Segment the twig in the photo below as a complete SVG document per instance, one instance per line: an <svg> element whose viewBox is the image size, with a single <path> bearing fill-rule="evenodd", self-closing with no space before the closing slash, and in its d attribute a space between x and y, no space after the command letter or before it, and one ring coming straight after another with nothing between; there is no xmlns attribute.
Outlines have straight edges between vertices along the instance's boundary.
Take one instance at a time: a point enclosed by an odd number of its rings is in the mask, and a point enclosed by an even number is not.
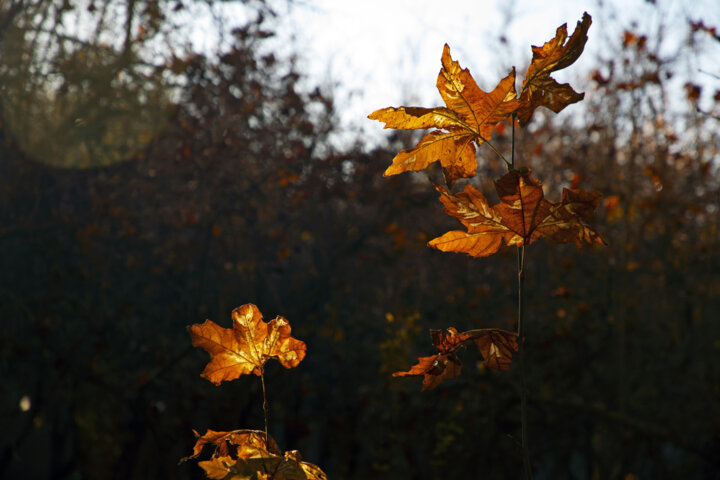
<svg viewBox="0 0 720 480"><path fill-rule="evenodd" d="M525 369L525 337L523 317L524 310L523 305L524 264L525 246L518 246L518 353L520 366L521 388L521 443L526 480L532 480L532 471L529 454L527 427L527 393Z"/></svg>
<svg viewBox="0 0 720 480"><path fill-rule="evenodd" d="M525 337L523 317L524 311L523 287L524 279L525 246L518 246L517 255L518 283L518 318L517 325L518 347L518 354L520 366L521 386L521 445L525 475L527 480L532 480L532 469L529 454L527 428L527 392L525 370ZM514 169L515 165L515 131L516 113L512 114L512 125L511 158L510 169Z"/></svg>
<svg viewBox="0 0 720 480"><path fill-rule="evenodd" d="M266 448L269 449L270 447L269 441L268 424L268 404L267 400L265 383L264 378L264 365L260 369L260 375L262 388L263 398L264 421L265 431L265 438Z"/></svg>

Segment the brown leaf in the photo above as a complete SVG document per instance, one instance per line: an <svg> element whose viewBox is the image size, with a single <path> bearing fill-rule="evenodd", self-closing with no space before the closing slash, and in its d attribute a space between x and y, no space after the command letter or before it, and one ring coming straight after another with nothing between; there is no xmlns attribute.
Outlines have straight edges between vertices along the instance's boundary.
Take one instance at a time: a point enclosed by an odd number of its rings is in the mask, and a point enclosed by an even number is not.
<svg viewBox="0 0 720 480"><path fill-rule="evenodd" d="M521 91L519 101L520 105L517 111L517 116L521 125L527 124L530 120L534 111L537 107L544 106L557 113L568 105L584 99L584 93L576 93L569 84L560 84L550 76L551 73L565 68L574 63L583 51L587 38L587 32L592 21L590 15L584 13L571 37L567 39L567 25L563 24L556 31L556 36L541 46L532 46L533 58L527 70Z"/></svg>
<svg viewBox="0 0 720 480"><path fill-rule="evenodd" d="M386 176L404 172L422 170L432 163L440 161L449 183L457 179L474 176L477 166L474 149L489 139L496 124L509 116L518 106L515 88L515 70L511 71L492 92L488 93L479 88L468 70L460 67L459 63L451 59L449 47L446 43L442 56L442 66L437 81L437 87L447 107L424 108L420 107L390 107L370 113L369 118L385 122L385 128L414 129L439 128L427 134L413 149L403 150L393 159L393 163L385 172Z"/></svg>
<svg viewBox="0 0 720 480"><path fill-rule="evenodd" d="M460 375L462 364L455 352L462 346L470 341L474 342L480 351L487 367L499 370L508 370L513 355L518 349L515 333L497 329L484 329L459 332L451 326L444 332L440 330L430 330L432 342L439 353L431 356L418 358L418 363L406 371L393 372L393 377L423 375L422 391L431 390L447 379L455 378Z"/></svg>
<svg viewBox="0 0 720 480"><path fill-rule="evenodd" d="M489 368L499 370L505 370L509 369L513 354L518 352L517 335L513 332L495 329L484 331L473 340L483 356L485 365Z"/></svg>
<svg viewBox="0 0 720 480"><path fill-rule="evenodd" d="M188 327L193 346L204 348L212 358L203 371L202 376L217 385L224 381L232 380L246 374L253 373L259 376L267 359L276 358L285 368L293 368L302 361L306 353L306 343L291 337L291 328L287 320L279 316L267 323L262 321L262 314L254 304L246 304L232 311L233 329L223 328L208 319L202 324L196 324Z"/></svg>
<svg viewBox="0 0 720 480"><path fill-rule="evenodd" d="M574 242L578 245L585 243L604 243L600 236L585 223L601 200L601 194L582 190L564 190L561 202L554 204L546 200L540 182L529 177L529 170L523 171L512 170L494 183L501 202L491 207L482 193L468 184L463 193L451 194L444 187L436 186L441 194L440 199L447 213L458 218L468 231L452 231L430 241L429 246L445 251L466 253L474 257L489 256L498 251L502 244L519 246L528 245L542 237L559 243Z"/></svg>

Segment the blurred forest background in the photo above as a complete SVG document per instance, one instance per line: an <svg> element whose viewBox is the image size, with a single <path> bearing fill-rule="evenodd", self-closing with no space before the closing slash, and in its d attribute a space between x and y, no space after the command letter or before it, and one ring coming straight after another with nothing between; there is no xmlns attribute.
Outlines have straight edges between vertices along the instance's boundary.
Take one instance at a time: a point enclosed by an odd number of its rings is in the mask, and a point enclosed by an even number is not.
<svg viewBox="0 0 720 480"><path fill-rule="evenodd" d="M431 353L428 328L514 327L516 311L515 250L483 260L427 249L426 241L458 226L444 211L425 175L381 176L397 150L410 146L411 135L387 133L387 144L369 149L359 137L354 145L333 146L327 140L338 128L332 91L298 87L303 78L291 56L276 55L269 47L275 16L270 5L258 0L244 2L249 22L231 32L216 55L195 51L183 40L175 20L193 8L189 0L0 1L0 375L0 478L204 478L196 462L177 463L192 451L194 429L263 428L260 383L250 376L216 387L199 376L208 356L191 345L185 326L209 318L227 328L231 309L252 301L269 319L280 313L292 323L294 336L308 343L308 357L293 371L268 363L270 431L284 450L297 449L334 479L520 477L518 370L497 373L483 369L476 351L465 351L463 375L421 395L419 379L393 379L390 374ZM528 130L518 132L519 163L535 167L552 201L570 184L605 194L595 225L610 244L601 250L535 243L528 249L526 269L530 451L538 479L720 478L720 156L720 93L699 80L671 90L668 83L679 76L718 82L719 62L697 68L692 59L700 51L720 57L719 32L697 19L687 19L678 52L663 52L666 30L637 31L629 21L617 39L590 29L590 41L608 42L594 69L574 84L586 101L556 117L538 114ZM484 148L478 158L482 178L498 178L505 168ZM496 144L507 151L510 129L496 132ZM480 188L495 201L489 179ZM558 25L547 25L548 39Z"/></svg>

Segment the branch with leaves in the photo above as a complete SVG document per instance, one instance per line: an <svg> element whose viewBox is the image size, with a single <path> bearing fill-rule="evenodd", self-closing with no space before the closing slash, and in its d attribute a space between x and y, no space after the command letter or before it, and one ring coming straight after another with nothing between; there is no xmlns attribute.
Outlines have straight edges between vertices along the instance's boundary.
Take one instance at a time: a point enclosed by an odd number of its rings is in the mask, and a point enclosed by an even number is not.
<svg viewBox="0 0 720 480"><path fill-rule="evenodd" d="M566 25L560 26L552 39L542 45L532 47L533 56L518 94L514 67L490 93L479 88L469 71L452 59L449 46L445 44L441 59L442 66L436 84L445 107L389 107L372 112L368 118L384 122L385 128L406 129L434 129L425 135L416 146L399 152L385 172L386 177L408 171L422 171L437 161L441 164L447 188L434 183L447 213L460 221L466 229L450 231L430 241L428 245L441 251L465 253L473 257L485 257L495 254L504 246L516 246L518 250L518 307L517 332L495 329L478 329L460 333L452 327L445 331L431 330L432 343L438 351L436 355L418 358L418 363L406 371L396 372L394 376L423 375L422 391L433 389L443 381L457 377L462 365L457 355L459 349L470 342L477 345L487 367L503 371L509 368L514 353L520 358L522 451L525 476L532 479L527 438L527 396L524 366L523 286L525 263L525 247L542 238L556 243L604 244L603 239L589 224L592 214L601 201L601 194L580 189L564 189L560 201L554 203L547 200L540 182L530 176L530 168L518 168L515 163L514 133L516 124L523 128L530 122L536 109L542 106L556 113L584 98L584 93L578 93L568 84L560 84L550 75L573 64L583 52L592 18L586 12L569 38ZM459 194L449 190L458 179L475 177L477 168L476 149L486 144L506 165L508 172L494 183L500 202L492 206L481 192L468 183ZM512 149L509 161L491 142L492 132L499 123L506 121L512 124Z"/></svg>
<svg viewBox="0 0 720 480"><path fill-rule="evenodd" d="M269 322L264 322L260 311L254 304L247 304L232 310L233 329L224 328L209 320L188 327L193 346L205 349L212 358L200 375L217 385L251 373L261 378L265 431L249 430L238 430L223 432L208 430L203 436L194 431L197 438L192 455L182 460L197 458L207 444L216 446L210 460L198 462L209 478L229 480L256 479L277 480L326 480L324 472L315 465L302 461L298 451L288 451L283 454L268 432L268 407L264 375L265 362L273 358L286 368L295 368L306 356L306 343L291 337L291 327L287 320L279 316Z"/></svg>

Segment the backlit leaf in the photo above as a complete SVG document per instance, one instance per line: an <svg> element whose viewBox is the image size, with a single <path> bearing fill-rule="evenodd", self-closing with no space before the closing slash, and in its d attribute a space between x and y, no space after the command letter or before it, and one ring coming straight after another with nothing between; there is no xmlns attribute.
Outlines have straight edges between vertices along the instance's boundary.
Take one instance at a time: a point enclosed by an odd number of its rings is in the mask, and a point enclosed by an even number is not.
<svg viewBox="0 0 720 480"><path fill-rule="evenodd" d="M568 40L567 25L564 24L557 29L555 37L547 42L542 46L532 46L533 58L528 68L522 87L519 100L520 105L517 111L517 116L521 125L527 124L536 108L542 106L546 107L557 113L568 105L584 99L584 93L576 93L569 84L560 84L550 76L551 73L565 68L574 63L583 51L587 38L587 32L592 21L591 16L584 12L582 20L578 22L575 30Z"/></svg>
<svg viewBox="0 0 720 480"><path fill-rule="evenodd" d="M378 110L369 115L369 119L375 119L385 123L385 128L409 129L421 129L438 128L428 134L412 149L403 150L393 159L393 163L385 172L386 176L409 171L418 171L437 161L441 163L449 184L459 178L474 176L477 166L474 149L489 139L496 124L509 116L518 106L515 87L515 70L511 71L497 86L494 90L488 93L479 88L469 71L460 67L459 63L451 58L449 47L446 43L442 56L442 66L437 81L437 87L447 107L424 108L420 107L391 107Z"/></svg>
<svg viewBox="0 0 720 480"><path fill-rule="evenodd" d="M445 251L460 252L476 257L488 256L497 252L502 245L528 245L542 237L558 243L575 242L578 246L583 244L604 243L599 235L585 223L600 202L602 196L598 193L564 189L561 202L553 204L545 199L540 182L529 177L529 170L523 171L512 170L494 183L501 202L491 207L483 194L468 184L463 192L453 195L441 186L435 186L441 193L440 199L447 213L459 219L468 231L452 231L430 241L429 246Z"/></svg>
<svg viewBox="0 0 720 480"><path fill-rule="evenodd" d="M223 381L233 380L243 375L253 373L259 376L266 361L272 358L277 359L285 368L293 368L302 361L306 353L306 343L291 337L291 328L287 320L279 316L267 323L262 321L262 314L254 304L247 304L232 310L233 328L228 330L207 319L203 324L196 324L188 327L193 346L204 348L212 357L202 373L203 377L218 385Z"/></svg>

